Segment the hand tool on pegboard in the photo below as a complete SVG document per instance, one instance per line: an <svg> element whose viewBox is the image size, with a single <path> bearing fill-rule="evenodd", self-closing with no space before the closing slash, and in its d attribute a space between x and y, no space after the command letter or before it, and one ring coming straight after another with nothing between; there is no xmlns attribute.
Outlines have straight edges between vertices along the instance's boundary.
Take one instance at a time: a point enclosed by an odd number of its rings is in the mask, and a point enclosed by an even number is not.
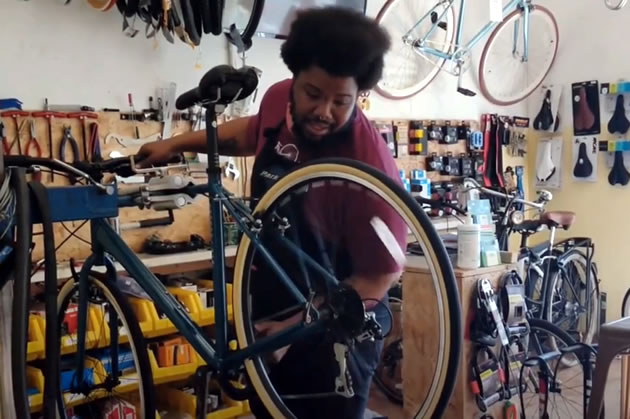
<svg viewBox="0 0 630 419"><path fill-rule="evenodd" d="M84 155L83 156L85 161L89 161L88 150L88 139L89 137L87 124L84 122L88 119L98 119L98 114L91 112L77 112L73 113L70 113L66 116L69 118L73 118L81 120L82 130L82 142Z"/></svg>
<svg viewBox="0 0 630 419"><path fill-rule="evenodd" d="M53 124L54 118L66 118L67 114L60 112L50 111L48 103L48 99L45 99L44 111L37 112L33 112L32 116L36 118L44 118L47 120L48 128L48 138L49 154L49 158L54 158L53 133ZM54 181L54 171L51 171L51 181Z"/></svg>
<svg viewBox="0 0 630 419"><path fill-rule="evenodd" d="M99 162L103 160L101 152L100 141L98 127L98 123L92 123L89 125L90 135L90 141L89 143L91 159L92 162Z"/></svg>
<svg viewBox="0 0 630 419"><path fill-rule="evenodd" d="M71 126L64 126L64 133L61 141L59 145L59 157L62 162L70 163L74 163L80 160L80 154L78 144L72 135ZM71 161L67 161L65 154L67 144L71 147L73 157ZM72 177L69 177L71 185L72 184L76 183L76 178Z"/></svg>
<svg viewBox="0 0 630 419"><path fill-rule="evenodd" d="M42 157L42 152L41 147L37 139L34 121L30 120L29 122L30 126L30 137L26 145L25 150L25 155L33 157ZM37 181L41 181L41 171L38 170L33 173L33 179ZM30 154L32 149L34 154Z"/></svg>
<svg viewBox="0 0 630 419"><path fill-rule="evenodd" d="M20 124L19 119L21 117L26 117L30 115L29 113L24 111L18 110L10 110L12 111L7 111L0 113L0 117L8 117L13 119L15 126L15 139L10 145L10 149L17 142L18 148L18 152L21 156L22 150L20 140L20 133L22 125Z"/></svg>

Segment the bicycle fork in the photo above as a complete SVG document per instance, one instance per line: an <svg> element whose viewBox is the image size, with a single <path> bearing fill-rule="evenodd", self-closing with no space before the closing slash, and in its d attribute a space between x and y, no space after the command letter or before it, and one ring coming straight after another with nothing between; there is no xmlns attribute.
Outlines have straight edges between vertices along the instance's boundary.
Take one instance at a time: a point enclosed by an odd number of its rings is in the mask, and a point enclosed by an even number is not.
<svg viewBox="0 0 630 419"><path fill-rule="evenodd" d="M523 53L521 59L522 62L528 62L528 40L529 25L530 5L528 4L522 7L523 13L523 28L522 32L523 38ZM513 57L516 57L518 53L518 44L520 29L520 19L517 19L514 24L514 28L513 47L512 53Z"/></svg>

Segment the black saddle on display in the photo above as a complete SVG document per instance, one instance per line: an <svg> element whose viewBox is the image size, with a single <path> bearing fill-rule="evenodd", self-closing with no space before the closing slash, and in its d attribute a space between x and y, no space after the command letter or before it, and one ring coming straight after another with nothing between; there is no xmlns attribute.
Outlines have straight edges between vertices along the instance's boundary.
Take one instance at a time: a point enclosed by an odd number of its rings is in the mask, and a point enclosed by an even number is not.
<svg viewBox="0 0 630 419"><path fill-rule="evenodd" d="M630 127L630 122L625 115L624 98L620 93L617 97L615 109L613 114L608 124L608 130L611 134L614 133L625 134Z"/></svg>
<svg viewBox="0 0 630 419"><path fill-rule="evenodd" d="M554 120L551 108L551 89L547 89L541 108L538 114L534 120L534 129L539 130L547 131L551 127L554 122Z"/></svg>
<svg viewBox="0 0 630 419"><path fill-rule="evenodd" d="M579 146L578 157L574 169L573 173L575 177L582 178L587 178L592 175L593 170L593 166L588 156L586 144L585 142L581 142Z"/></svg>
<svg viewBox="0 0 630 419"><path fill-rule="evenodd" d="M610 184L613 185L619 184L623 186L627 185L630 180L630 175L624 165L623 152L621 151L615 151L614 162L613 166L609 174L608 179Z"/></svg>

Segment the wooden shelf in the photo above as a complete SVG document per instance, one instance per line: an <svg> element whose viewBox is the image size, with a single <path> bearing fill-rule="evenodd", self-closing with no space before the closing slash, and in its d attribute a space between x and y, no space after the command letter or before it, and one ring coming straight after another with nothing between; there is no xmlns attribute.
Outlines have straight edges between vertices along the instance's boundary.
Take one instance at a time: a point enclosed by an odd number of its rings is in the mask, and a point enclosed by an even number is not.
<svg viewBox="0 0 630 419"><path fill-rule="evenodd" d="M152 271L165 274L187 272L211 268L213 253L211 250L194 251L164 255L159 255L139 254L141 261ZM57 275L58 279L62 280L70 278L71 274L68 262L58 264ZM236 252L237 246L226 246L225 253L227 258L232 258L236 256ZM31 282L35 283L44 281L44 271L40 270L33 275ZM118 263L115 264L117 272L124 272L124 268ZM95 270L104 272L104 269L95 268Z"/></svg>

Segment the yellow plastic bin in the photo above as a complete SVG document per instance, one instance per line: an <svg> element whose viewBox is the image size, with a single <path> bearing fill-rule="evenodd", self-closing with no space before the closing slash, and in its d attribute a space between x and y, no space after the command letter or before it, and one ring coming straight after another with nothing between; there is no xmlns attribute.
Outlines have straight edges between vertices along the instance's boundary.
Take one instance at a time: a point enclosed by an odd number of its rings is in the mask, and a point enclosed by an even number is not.
<svg viewBox="0 0 630 419"><path fill-rule="evenodd" d="M44 350L45 340L40 320L42 317L38 315L32 314L29 317L28 341L27 346L27 361L31 361L36 359L43 358L44 354Z"/></svg>
<svg viewBox="0 0 630 419"><path fill-rule="evenodd" d="M159 397L166 407L182 413L186 413L194 417L196 413L196 404L197 400L195 395L188 394L176 388L168 386L163 386L158 389ZM227 419L241 416L249 412L249 406L248 402L241 402L233 400L228 397L223 393L222 396L224 407L217 410L206 415L206 419Z"/></svg>
<svg viewBox="0 0 630 419"><path fill-rule="evenodd" d="M193 355L192 360L193 361L188 364L169 366L171 367L160 367L157 362L156 356L152 350L147 348L149 359L153 374L153 380L155 384L161 384L186 379L196 372L198 365L197 357Z"/></svg>
<svg viewBox="0 0 630 419"><path fill-rule="evenodd" d="M199 298L200 316L199 324L202 326L209 326L215 324L215 312L214 308L204 309ZM228 306L228 321L233 321L233 307L232 303L233 299L233 293L232 284L226 284L227 286L226 290ZM213 281L209 280L204 280L198 279L194 281L198 286L209 289L214 289L213 285Z"/></svg>
<svg viewBox="0 0 630 419"><path fill-rule="evenodd" d="M173 333L177 330L171 321L167 318L160 318L153 302L148 300L135 298L130 298L129 300L133 308L140 325L142 332L145 337L152 337L161 336Z"/></svg>
<svg viewBox="0 0 630 419"><path fill-rule="evenodd" d="M168 291L172 294L183 304L192 320L199 325L200 320L201 302L199 296L196 292L176 287L167 287Z"/></svg>
<svg viewBox="0 0 630 419"><path fill-rule="evenodd" d="M27 365L26 368L26 378L28 387L31 388L37 389L40 393L29 396L29 403L31 412L36 412L41 410L43 403L44 379L43 373L40 369Z"/></svg>
<svg viewBox="0 0 630 419"><path fill-rule="evenodd" d="M99 339L105 345L106 332L102 325L102 318L99 320L99 308L91 304L88 309L86 341L86 349L93 349L98 347ZM61 350L61 354L64 355L75 352L77 345L77 334L73 332L73 334L61 336L62 345ZM34 315L40 329L43 337L45 337L46 323L44 318L38 315ZM43 342L43 349L42 358L45 358L45 338L42 338Z"/></svg>

